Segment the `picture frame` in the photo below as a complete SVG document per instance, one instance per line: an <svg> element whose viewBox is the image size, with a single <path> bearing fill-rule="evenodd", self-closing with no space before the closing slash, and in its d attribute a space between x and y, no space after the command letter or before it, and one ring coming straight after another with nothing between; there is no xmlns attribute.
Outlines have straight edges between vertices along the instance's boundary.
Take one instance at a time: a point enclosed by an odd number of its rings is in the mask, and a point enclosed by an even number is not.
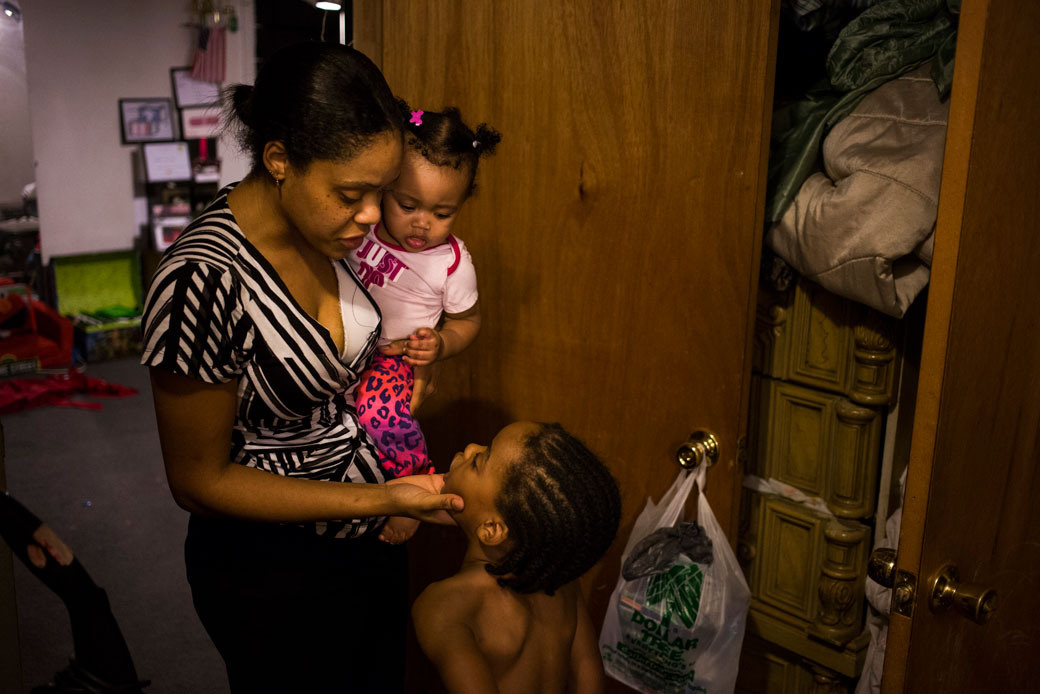
<svg viewBox="0 0 1040 694"><path fill-rule="evenodd" d="M121 140L123 144L135 144L149 142L167 142L175 139L174 124L171 101L167 96L157 98L122 98L118 100L121 129Z"/></svg>
<svg viewBox="0 0 1040 694"><path fill-rule="evenodd" d="M181 131L183 140L191 140L212 139L219 137L222 121L222 115L219 106L214 105L184 108L180 109Z"/></svg>
<svg viewBox="0 0 1040 694"><path fill-rule="evenodd" d="M165 251L179 236L190 223L192 219L191 216L186 215L182 216L166 216L153 219L152 224L152 240L155 250L160 251Z"/></svg>
<svg viewBox="0 0 1040 694"><path fill-rule="evenodd" d="M175 181L192 181L193 173L189 147L186 141L170 141L168 142L151 142L142 144L145 174L147 183L155 183Z"/></svg>
<svg viewBox="0 0 1040 694"><path fill-rule="evenodd" d="M199 80L191 76L191 67L175 67L170 69L175 105L179 108L216 105L220 103L220 85Z"/></svg>

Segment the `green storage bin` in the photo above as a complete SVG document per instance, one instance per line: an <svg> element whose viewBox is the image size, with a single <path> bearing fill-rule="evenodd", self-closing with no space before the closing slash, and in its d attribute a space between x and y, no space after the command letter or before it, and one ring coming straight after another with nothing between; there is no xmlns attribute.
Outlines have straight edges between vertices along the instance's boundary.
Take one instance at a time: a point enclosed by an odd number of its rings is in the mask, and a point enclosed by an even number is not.
<svg viewBox="0 0 1040 694"><path fill-rule="evenodd" d="M143 301L140 257L136 250L52 257L51 264L57 310L71 320L75 327L75 346L81 357L89 362L139 354L141 347L140 321Z"/></svg>

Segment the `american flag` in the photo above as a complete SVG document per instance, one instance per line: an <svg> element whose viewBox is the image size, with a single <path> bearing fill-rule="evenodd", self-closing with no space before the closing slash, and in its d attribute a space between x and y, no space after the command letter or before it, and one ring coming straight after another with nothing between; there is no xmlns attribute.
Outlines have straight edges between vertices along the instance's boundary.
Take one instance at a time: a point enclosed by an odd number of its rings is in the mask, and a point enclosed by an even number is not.
<svg viewBox="0 0 1040 694"><path fill-rule="evenodd" d="M220 27L208 28L203 26L200 31L191 69L191 76L198 80L213 83L222 83L225 78L225 49L226 27Z"/></svg>

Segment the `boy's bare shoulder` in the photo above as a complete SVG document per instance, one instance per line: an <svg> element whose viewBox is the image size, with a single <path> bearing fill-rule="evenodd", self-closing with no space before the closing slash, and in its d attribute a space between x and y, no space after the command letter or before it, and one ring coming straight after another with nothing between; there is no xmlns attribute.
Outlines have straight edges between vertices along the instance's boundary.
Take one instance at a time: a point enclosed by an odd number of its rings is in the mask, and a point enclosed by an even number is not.
<svg viewBox="0 0 1040 694"><path fill-rule="evenodd" d="M483 692L498 691L495 676L485 654L481 649L473 624L478 623L482 605L490 587L498 585L480 566L478 571L463 571L450 578L431 584L419 595L412 607L413 624L420 647L436 668L446 688L453 692Z"/></svg>
<svg viewBox="0 0 1040 694"><path fill-rule="evenodd" d="M462 571L448 578L433 583L426 587L413 603L412 614L415 621L433 617L442 621L447 620L467 622L480 608L487 593L498 587L495 579L481 568L477 570Z"/></svg>

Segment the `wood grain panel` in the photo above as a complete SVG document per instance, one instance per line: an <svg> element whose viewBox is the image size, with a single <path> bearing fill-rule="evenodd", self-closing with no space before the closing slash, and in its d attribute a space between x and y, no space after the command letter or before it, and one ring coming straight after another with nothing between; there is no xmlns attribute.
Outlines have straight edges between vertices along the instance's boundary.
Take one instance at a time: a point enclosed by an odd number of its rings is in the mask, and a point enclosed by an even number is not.
<svg viewBox="0 0 1040 694"><path fill-rule="evenodd" d="M858 406L839 396L792 383L763 377L755 391L760 399L759 418L754 429L759 438L755 447L757 454L752 471L762 477L773 478L797 488L811 496L822 497L836 516L849 519L867 518L874 513L882 421L881 410Z"/></svg>
<svg viewBox="0 0 1040 694"><path fill-rule="evenodd" d="M834 671L813 673L825 679L837 673L850 678L860 671L870 634L863 628L863 579L870 546L871 526L822 515L778 496L754 493L749 503L751 527L741 538L741 555L749 573L752 598L748 626L748 639L761 638L813 662L813 666ZM758 672L747 681L759 681L764 673Z"/></svg>
<svg viewBox="0 0 1040 694"><path fill-rule="evenodd" d="M808 694L813 691L813 679L811 671L803 665L801 657L754 636L749 636L745 641L741 656L741 666L736 688L738 694Z"/></svg>
<svg viewBox="0 0 1040 694"><path fill-rule="evenodd" d="M821 539L824 520L782 500L766 497L762 499L762 520L761 545L770 551L761 551L756 598L807 622L811 621L814 615L818 569L822 559Z"/></svg>
<svg viewBox="0 0 1040 694"><path fill-rule="evenodd" d="M464 211L458 229L476 258L486 321L480 340L464 356L444 364L425 425L439 460L472 437L487 437L504 422L516 418L560 420L605 457L622 482L626 529L648 494L659 495L675 475L674 451L696 425L714 427L723 443L723 463L710 474L709 496L724 525L735 524L735 443L743 426L739 417L752 269L760 234L754 224L759 195L771 7L756 3L665 2L649 12L639 3L543 2L386 2L383 7L383 69L393 87L418 109L458 105L469 120L486 120L504 133L499 153L482 167L478 193Z"/></svg>
<svg viewBox="0 0 1040 694"><path fill-rule="evenodd" d="M903 329L899 322L868 307L830 293L815 283L802 278L794 286L781 291L764 285L759 294L752 368L765 375L843 394L858 405L883 406L892 403L897 375L896 344Z"/></svg>
<svg viewBox="0 0 1040 694"><path fill-rule="evenodd" d="M353 36L350 45L370 58L378 67L382 68L382 45L383 41L382 10L382 0L352 0L352 16Z"/></svg>
<svg viewBox="0 0 1040 694"><path fill-rule="evenodd" d="M769 381L769 405L768 436L772 444L768 446L768 457L765 467L767 476L797 487L811 496L824 496L826 492L826 467L829 460L830 421L835 399L833 395L777 381Z"/></svg>
<svg viewBox="0 0 1040 694"><path fill-rule="evenodd" d="M839 517L853 519L867 518L874 515L881 442L882 412L876 409L857 406L845 400L840 400L835 403L830 441L828 479L826 500L832 511Z"/></svg>
<svg viewBox="0 0 1040 694"><path fill-rule="evenodd" d="M936 241L934 279L929 298L917 412L899 550L899 567L918 573L920 591L926 589L931 574L947 561L959 565L963 579L997 588L1000 604L990 624L980 627L955 614L933 614L919 598L911 624L905 618L893 619L886 669L885 691L1028 691L1040 676L1040 634L1034 617L1040 612L1040 516L1035 501L1040 491L1036 462L1040 457L1040 303L1026 299L1035 294L1036 268L1040 262L1040 238L1035 231L1036 183L1040 178L1040 84L1040 47L1033 37L1040 28L1040 5L1002 0L980 0L963 7Z"/></svg>
<svg viewBox="0 0 1040 694"><path fill-rule="evenodd" d="M737 694L851 694L854 690L854 681L815 663L801 656L755 636L749 636L745 642L741 657L741 667L736 688Z"/></svg>
<svg viewBox="0 0 1040 694"><path fill-rule="evenodd" d="M613 550L584 580L597 622L618 575L620 550L647 496L659 497L678 473L674 452L695 427L710 427L721 441L721 461L709 474L708 495L717 516L735 542L739 488L736 444L746 427L751 318L757 282L777 3L667 0L655 3L531 0L410 2L399 0L381 4L382 68L393 89L416 108L435 110L456 104L469 122L488 121L504 135L497 154L482 164L477 194L463 211L456 230L474 253L485 323L476 345L438 370L437 393L421 415L435 461L445 461L466 442L488 440L500 426L514 419L560 421L604 458L621 484L624 520ZM412 548L420 583L455 568L438 531L427 531Z"/></svg>
<svg viewBox="0 0 1040 694"><path fill-rule="evenodd" d="M847 378L850 368L852 336L849 327L850 302L813 283L802 280L796 289L793 328L793 347L790 366L791 375L802 382L820 388L844 392L847 388Z"/></svg>
<svg viewBox="0 0 1040 694"><path fill-rule="evenodd" d="M863 624L864 606L864 579L866 572L866 562L869 549L870 527L855 522L832 520L824 527L825 550L820 569L818 596L818 605L808 632L811 636L841 648L864 632Z"/></svg>
<svg viewBox="0 0 1040 694"><path fill-rule="evenodd" d="M907 321L913 319L911 313L900 322L863 305L855 305L853 310L852 329L854 339L853 366L848 393L851 400L859 404L871 406L885 406L893 403L901 360L897 358L897 345L902 343L905 339Z"/></svg>

